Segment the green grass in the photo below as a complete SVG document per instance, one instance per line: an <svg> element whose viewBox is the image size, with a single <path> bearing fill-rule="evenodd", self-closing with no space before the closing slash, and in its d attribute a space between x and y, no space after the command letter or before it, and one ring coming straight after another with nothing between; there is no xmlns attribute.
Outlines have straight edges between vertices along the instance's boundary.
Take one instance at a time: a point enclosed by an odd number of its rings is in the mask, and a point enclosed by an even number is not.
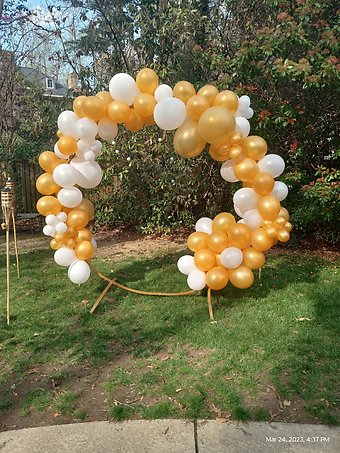
<svg viewBox="0 0 340 453"><path fill-rule="evenodd" d="M69 282L66 270L55 265L50 251L35 251L21 255L22 277L17 281L12 265L12 313L10 326L5 325L5 290L3 284L0 296L1 317L0 340L0 414L13 410L10 385L26 381L32 368L45 375L48 368L47 379L60 379L62 389L55 394L34 389L26 392L21 404L21 414L28 416L31 409L44 411L50 405L54 410L81 420L90 415L78 405L78 390L68 382L68 371L85 364L98 374L106 366L109 374L103 385L110 408L106 417L115 419L183 417L191 419L229 414L233 418L241 420L267 420L270 414L260 398L268 385L273 386L282 399L302 402L303 409L323 423L338 424L339 404L339 380L340 356L338 350L340 304L339 275L336 263L311 256L278 255L269 257L260 282L257 277L253 287L244 291L228 286L223 292L219 305L214 307L216 324L209 323L205 294L186 297L146 297L112 289L92 317L88 310L106 285L94 275L88 283L79 287ZM96 261L96 265L107 274L115 275L120 282L143 290L178 291L186 289L185 279L176 269L177 253L141 259L125 259L115 262ZM5 282L5 258L0 254L0 282ZM128 357L122 366L115 366L115 361L124 356Z"/></svg>

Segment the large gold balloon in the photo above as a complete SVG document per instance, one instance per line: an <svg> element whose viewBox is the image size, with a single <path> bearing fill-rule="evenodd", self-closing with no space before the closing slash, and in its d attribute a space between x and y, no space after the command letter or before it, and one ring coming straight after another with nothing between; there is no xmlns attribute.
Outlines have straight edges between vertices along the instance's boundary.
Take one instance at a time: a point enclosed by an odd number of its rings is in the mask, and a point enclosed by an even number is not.
<svg viewBox="0 0 340 453"><path fill-rule="evenodd" d="M209 85L205 85L199 90L197 94L204 97L208 100L210 106L213 106L214 101L219 92L218 90L215 86Z"/></svg>
<svg viewBox="0 0 340 453"><path fill-rule="evenodd" d="M155 98L150 94L146 93L142 93L137 96L134 101L134 108L136 112L144 118L150 117L153 113L156 103Z"/></svg>
<svg viewBox="0 0 340 453"><path fill-rule="evenodd" d="M243 250L243 264L251 269L258 269L263 267L265 262L265 257L264 253L251 247L250 247Z"/></svg>
<svg viewBox="0 0 340 453"><path fill-rule="evenodd" d="M56 197L50 196L43 196L43 197L39 199L36 206L39 213L45 217L50 214L56 215L57 214L62 210L62 206L61 204Z"/></svg>
<svg viewBox="0 0 340 453"><path fill-rule="evenodd" d="M213 159L217 161L223 162L229 159L229 147L228 145L220 146L210 145L209 149L209 153L212 158Z"/></svg>
<svg viewBox="0 0 340 453"><path fill-rule="evenodd" d="M107 105L103 100L96 96L88 96L82 103L82 111L86 117L95 121L98 121L106 115L107 111Z"/></svg>
<svg viewBox="0 0 340 453"><path fill-rule="evenodd" d="M175 97L181 100L186 104L191 97L196 95L196 91L193 85L190 83L186 81L179 81L175 86L173 90L174 96Z"/></svg>
<svg viewBox="0 0 340 453"><path fill-rule="evenodd" d="M212 232L221 231L227 235L231 226L236 224L236 222L235 217L231 214L226 212L222 212L215 216L213 220L212 227Z"/></svg>
<svg viewBox="0 0 340 453"><path fill-rule="evenodd" d="M261 197L260 197L257 203L257 209L262 218L268 220L274 220L278 215L280 211L281 207L280 203L274 196L270 195L266 195Z"/></svg>
<svg viewBox="0 0 340 453"><path fill-rule="evenodd" d="M143 69L139 71L136 78L136 82L139 89L142 93L147 93L153 95L158 85L158 77L155 71L149 68L143 68Z"/></svg>
<svg viewBox="0 0 340 453"><path fill-rule="evenodd" d="M246 156L255 160L259 160L263 157L264 157L266 153L268 148L267 144L264 139L258 136L248 136L243 140L241 144L243 151Z"/></svg>
<svg viewBox="0 0 340 453"><path fill-rule="evenodd" d="M93 203L89 200L85 198L83 198L81 203L73 209L78 210L83 210L87 212L90 220L91 219L92 219L94 215L94 208Z"/></svg>
<svg viewBox="0 0 340 453"><path fill-rule="evenodd" d="M137 132L143 128L144 124L143 118L133 109L130 109L129 114L129 116L127 120L124 124L125 128L133 132Z"/></svg>
<svg viewBox="0 0 340 453"><path fill-rule="evenodd" d="M209 247L214 253L219 254L227 247L228 247L229 242L227 234L221 231L216 231L212 233L211 233L208 240L208 245Z"/></svg>
<svg viewBox="0 0 340 453"><path fill-rule="evenodd" d="M39 193L43 194L44 195L51 195L58 191L60 188L60 186L56 184L51 174L49 173L45 173L41 175L37 179L36 183L36 187Z"/></svg>
<svg viewBox="0 0 340 453"><path fill-rule="evenodd" d="M216 106L221 106L225 107L229 110L234 113L237 110L238 106L238 99L237 95L233 92L229 90L224 90L217 94L215 98L214 97L213 105Z"/></svg>
<svg viewBox="0 0 340 453"><path fill-rule="evenodd" d="M54 169L63 162L54 152L48 151L43 151L39 156L39 164L42 169L46 172L49 173L53 173Z"/></svg>
<svg viewBox="0 0 340 453"><path fill-rule="evenodd" d="M81 118L85 116L85 114L83 110L83 103L85 102L86 98L87 97L82 95L74 99L73 104L73 110L79 118Z"/></svg>
<svg viewBox="0 0 340 453"><path fill-rule="evenodd" d="M273 243L273 241L269 236L266 230L266 229L261 227L252 231L251 238L251 244L254 249L258 250L263 252L268 250L272 247Z"/></svg>
<svg viewBox="0 0 340 453"><path fill-rule="evenodd" d="M281 208L279 214L280 217L284 217L288 223L290 217L289 214L288 210L286 208L282 207Z"/></svg>
<svg viewBox="0 0 340 453"><path fill-rule="evenodd" d="M251 269L245 265L241 265L235 269L229 269L228 274L229 272L229 277L230 281L233 285L234 286L241 289L245 289L248 288L253 284L254 280L254 275Z"/></svg>
<svg viewBox="0 0 340 453"><path fill-rule="evenodd" d="M72 210L68 215L67 221L66 222L68 226L78 229L81 229L85 227L89 221L89 216L87 212L83 210Z"/></svg>
<svg viewBox="0 0 340 453"><path fill-rule="evenodd" d="M75 239L77 243L79 243L85 241L91 241L93 237L93 233L88 229L86 228L82 228L84 229L76 230L77 232Z"/></svg>
<svg viewBox="0 0 340 453"><path fill-rule="evenodd" d="M193 251L196 252L201 249L206 248L208 248L208 244L209 236L207 233L199 232L193 232L189 237L187 241L188 248Z"/></svg>
<svg viewBox="0 0 340 453"><path fill-rule="evenodd" d="M243 156L242 149L240 146L235 146L235 145L231 147L229 151L229 157L234 160L240 159Z"/></svg>
<svg viewBox="0 0 340 453"><path fill-rule="evenodd" d="M194 157L200 154L203 150L206 144L198 132L197 122L191 120L186 122L181 126L177 130L174 136L174 148L177 153L183 157L188 158Z"/></svg>
<svg viewBox="0 0 340 453"><path fill-rule="evenodd" d="M241 181L252 181L256 175L259 171L258 165L257 165L256 161L250 158L246 157L236 162L234 166L234 173L236 177L237 178Z"/></svg>
<svg viewBox="0 0 340 453"><path fill-rule="evenodd" d="M111 95L108 91L101 91L96 94L96 98L97 97L102 100L105 104L107 107L112 101L113 103L113 99Z"/></svg>
<svg viewBox="0 0 340 453"><path fill-rule="evenodd" d="M189 99L186 105L187 112L190 117L194 120L198 121L202 113L210 107L210 105L208 101L205 97L196 95L189 98Z"/></svg>
<svg viewBox="0 0 340 453"><path fill-rule="evenodd" d="M114 100L116 101L111 102L108 107L108 115L113 122L118 123L123 123L127 121L129 117L130 113L130 109L127 103L123 101L119 100Z"/></svg>
<svg viewBox="0 0 340 453"><path fill-rule="evenodd" d="M63 136L58 140L57 144L59 151L63 154L68 156L69 155L75 154L78 150L77 145L77 140L70 136Z"/></svg>
<svg viewBox="0 0 340 453"><path fill-rule="evenodd" d="M206 282L208 287L214 290L220 290L224 288L227 284L228 282L228 273L227 269L221 266L215 266L207 272L206 277Z"/></svg>
<svg viewBox="0 0 340 453"><path fill-rule="evenodd" d="M275 181L273 177L270 173L266 172L259 172L255 177L253 181L252 187L256 193L263 196L268 194L273 190Z"/></svg>
<svg viewBox="0 0 340 453"><path fill-rule="evenodd" d="M94 248L93 244L89 241L84 240L76 246L75 252L78 259L82 260L86 260L91 259L94 253Z"/></svg>
<svg viewBox="0 0 340 453"><path fill-rule="evenodd" d="M285 243L285 242L289 241L290 237L290 233L284 228L279 230L278 229L277 235L277 239L281 242Z"/></svg>
<svg viewBox="0 0 340 453"><path fill-rule="evenodd" d="M235 118L233 114L225 108L218 106L214 106L216 107L211 107L204 112L201 116L198 123L198 129L199 133L205 141L211 144L220 145L226 144L228 142L228 138L235 128Z"/></svg>
<svg viewBox="0 0 340 453"><path fill-rule="evenodd" d="M205 272L211 269L215 264L215 254L208 249L206 248L207 249L202 249L198 250L195 254L194 259L195 264L198 269Z"/></svg>
<svg viewBox="0 0 340 453"><path fill-rule="evenodd" d="M230 240L230 245L241 249L247 248L249 245L251 236L251 232L248 226L244 224L238 223L236 223L230 227L228 235Z"/></svg>

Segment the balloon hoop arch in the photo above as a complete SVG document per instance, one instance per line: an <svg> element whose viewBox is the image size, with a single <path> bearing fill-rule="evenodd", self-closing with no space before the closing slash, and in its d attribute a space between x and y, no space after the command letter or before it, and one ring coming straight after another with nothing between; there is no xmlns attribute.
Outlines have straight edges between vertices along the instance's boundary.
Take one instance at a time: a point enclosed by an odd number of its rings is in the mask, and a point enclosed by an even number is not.
<svg viewBox="0 0 340 453"><path fill-rule="evenodd" d="M54 151L44 151L39 157L39 163L44 172L36 181L37 190L43 195L38 201L36 210L47 219L42 233L52 237L50 246L54 251L54 259L57 264L68 268L68 277L75 285L87 282L92 269L107 285L91 309L92 314L112 286L138 294L156 296L181 296L190 295L207 287L207 297L210 319L214 319L211 298L212 291L222 290L229 283L240 289L250 288L254 280L253 269L259 269L259 276L265 261L264 253L278 242L288 242L292 228L287 210L279 203L287 197L288 189L284 182L274 180L284 172L285 163L279 155L267 154L268 146L264 139L250 134L250 119L253 115L249 96L239 96L229 90L219 91L214 85L205 85L196 92L194 86L186 81L180 81L172 88L165 84L159 84L158 75L151 69L145 68L138 72L136 79L125 73L114 74L109 85L109 91L102 91L93 96L79 96L73 102L73 111L63 111L58 118L58 140L54 146ZM83 197L81 189L91 189L101 184L102 170L96 159L101 155L102 140L112 142L118 134L118 127L123 127L133 133L153 124L166 131L176 131L173 140L174 150L184 158L195 158L207 148L212 159L221 162L221 176L225 181L242 185L233 195L234 209L239 221L232 213L221 212L213 220L205 216L196 222L195 231L188 238L188 247L195 255L182 255L177 264L179 271L186 276L190 290L177 293L147 292L127 287L99 272L92 263L97 245L92 233L86 226L94 216L94 208L91 201Z"/></svg>

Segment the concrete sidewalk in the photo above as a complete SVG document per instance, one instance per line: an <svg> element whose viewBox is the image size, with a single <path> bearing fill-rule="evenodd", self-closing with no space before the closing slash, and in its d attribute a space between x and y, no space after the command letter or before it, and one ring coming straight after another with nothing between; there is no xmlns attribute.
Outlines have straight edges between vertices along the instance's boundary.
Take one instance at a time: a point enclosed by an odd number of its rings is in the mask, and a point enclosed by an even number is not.
<svg viewBox="0 0 340 453"><path fill-rule="evenodd" d="M0 453L130 453L220 453L313 452L318 453L329 452L336 453L340 452L340 428L332 428L322 425L310 425L275 423L220 423L216 421L200 421L193 423L180 420L155 420L151 421L128 421L120 423L111 423L106 421L41 427L11 431L0 433Z"/></svg>

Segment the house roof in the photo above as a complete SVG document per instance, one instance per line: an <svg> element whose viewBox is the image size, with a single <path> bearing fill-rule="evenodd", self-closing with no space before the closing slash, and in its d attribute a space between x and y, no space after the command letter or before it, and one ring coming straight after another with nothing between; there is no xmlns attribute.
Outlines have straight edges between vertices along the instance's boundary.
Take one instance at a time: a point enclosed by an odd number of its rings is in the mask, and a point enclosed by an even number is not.
<svg viewBox="0 0 340 453"><path fill-rule="evenodd" d="M58 97L66 97L68 93L68 88L64 85L56 81L55 77L45 74L40 71L33 68L23 67L19 67L20 72L22 73L24 77L28 82L37 83L43 88L45 96ZM54 82L54 88L52 89L47 88L46 83L46 79L52 79Z"/></svg>

